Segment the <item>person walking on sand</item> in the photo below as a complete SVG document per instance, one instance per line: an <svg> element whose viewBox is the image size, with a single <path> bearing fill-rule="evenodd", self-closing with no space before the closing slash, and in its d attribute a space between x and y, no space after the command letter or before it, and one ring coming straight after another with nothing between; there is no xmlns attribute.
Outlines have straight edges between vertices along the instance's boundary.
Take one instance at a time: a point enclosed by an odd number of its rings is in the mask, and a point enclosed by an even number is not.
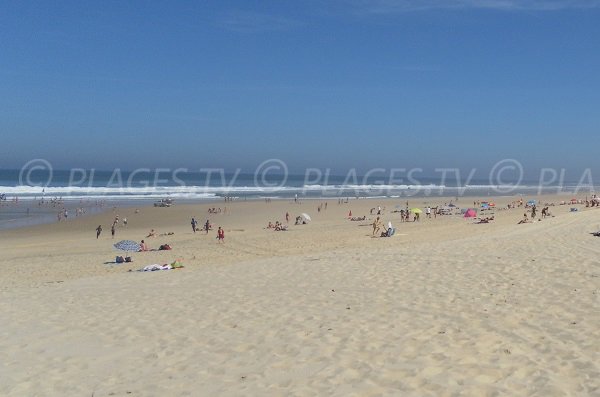
<svg viewBox="0 0 600 397"><path fill-rule="evenodd" d="M196 232L196 228L197 222L195 219L195 218L192 217L191 221L191 225L194 233Z"/></svg>
<svg viewBox="0 0 600 397"><path fill-rule="evenodd" d="M289 223L289 212L286 212L285 219L286 217L286 223Z"/></svg>
<svg viewBox="0 0 600 397"><path fill-rule="evenodd" d="M111 233L113 240L115 236L115 224L114 222L111 228Z"/></svg>
<svg viewBox="0 0 600 397"><path fill-rule="evenodd" d="M377 232L379 232L381 225L380 219L378 216L373 223L372 225L373 227L373 231L372 235L375 236Z"/></svg>
<svg viewBox="0 0 600 397"><path fill-rule="evenodd" d="M98 239L102 231L102 227L100 224L96 229L97 239Z"/></svg>
<svg viewBox="0 0 600 397"><path fill-rule="evenodd" d="M224 231L221 226L220 228L219 226L217 233L217 234L218 243L224 243L224 238L225 236Z"/></svg>
<svg viewBox="0 0 600 397"><path fill-rule="evenodd" d="M206 234L208 234L210 229L210 223L208 219L207 218L205 225Z"/></svg>

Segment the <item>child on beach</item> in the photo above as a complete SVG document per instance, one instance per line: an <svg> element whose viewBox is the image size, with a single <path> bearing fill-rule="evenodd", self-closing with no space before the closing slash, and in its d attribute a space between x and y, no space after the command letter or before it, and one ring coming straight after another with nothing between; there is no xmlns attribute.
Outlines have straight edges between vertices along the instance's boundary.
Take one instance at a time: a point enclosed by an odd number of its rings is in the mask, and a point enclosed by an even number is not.
<svg viewBox="0 0 600 397"><path fill-rule="evenodd" d="M220 228L219 226L217 233L217 238L219 243L224 243L224 239L225 235L224 236L224 231L221 226Z"/></svg>

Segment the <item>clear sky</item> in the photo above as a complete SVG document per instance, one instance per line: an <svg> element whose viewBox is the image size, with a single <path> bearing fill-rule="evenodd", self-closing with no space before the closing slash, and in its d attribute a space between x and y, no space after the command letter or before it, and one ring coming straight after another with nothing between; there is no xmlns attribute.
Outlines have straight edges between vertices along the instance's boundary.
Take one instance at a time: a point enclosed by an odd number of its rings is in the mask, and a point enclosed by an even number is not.
<svg viewBox="0 0 600 397"><path fill-rule="evenodd" d="M594 167L598 162L600 119L600 1L557 0L553 1L512 0L244 1L169 2L79 1L67 2L1 1L0 5L0 168L17 168L31 158L46 158L57 167L133 168L138 167L250 167L272 157L284 159L291 167L330 167L343 170L349 167L491 167L495 161L508 157L517 158L528 167Z"/></svg>

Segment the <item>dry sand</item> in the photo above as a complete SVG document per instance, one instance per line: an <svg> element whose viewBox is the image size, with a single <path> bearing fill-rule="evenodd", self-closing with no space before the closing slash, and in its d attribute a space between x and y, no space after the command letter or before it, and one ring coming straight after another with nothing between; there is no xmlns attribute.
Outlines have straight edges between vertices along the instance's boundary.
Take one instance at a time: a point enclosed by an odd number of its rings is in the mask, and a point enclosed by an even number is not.
<svg viewBox="0 0 600 397"><path fill-rule="evenodd" d="M57 224L0 232L2 275L0 279L0 353L3 359L0 375L0 396L244 396L248 395L431 396L530 396L600 396L600 239L589 234L600 229L600 210L578 207L581 211L569 214L569 206L550 207L555 216L532 224L516 225L524 209L495 210L495 222L478 225L459 216L424 219L417 223L400 223L398 214L389 214L400 201L351 200L342 206L332 199L325 211L317 212L318 201L239 202L214 204L228 209L226 214L207 215L207 205L179 205L169 208L118 209L121 218L127 217L130 225L119 227L114 241L109 237L113 211ZM117 255L111 244L122 239L142 240L151 228L174 235L146 239L152 249L169 242L174 250L133 254L134 264L107 264ZM370 222L347 221L348 210L360 217L379 204L387 207L382 221L392 220L398 232L391 238L371 238ZM283 220L286 210L292 217L307 211L314 221L282 233L264 229L268 221ZM193 234L189 223L192 215L202 224L207 218L226 229L226 244L217 244L214 232ZM185 269L144 273L132 271L149 264L170 262L181 257ZM449 202L444 198L422 199L411 199L411 207ZM97 241L94 228L101 223L105 230ZM472 199L462 198L459 205L472 204ZM541 201L558 201L565 198L545 197ZM501 206L511 199L495 200Z"/></svg>

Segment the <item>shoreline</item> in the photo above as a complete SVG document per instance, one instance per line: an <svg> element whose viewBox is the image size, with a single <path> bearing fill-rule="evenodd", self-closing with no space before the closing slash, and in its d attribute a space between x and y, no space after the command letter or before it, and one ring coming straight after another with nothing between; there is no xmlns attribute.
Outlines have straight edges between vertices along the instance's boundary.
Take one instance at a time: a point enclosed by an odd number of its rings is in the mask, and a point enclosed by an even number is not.
<svg viewBox="0 0 600 397"><path fill-rule="evenodd" d="M91 214L85 213L78 216L96 215L116 208L151 207L156 200L152 199L95 200L75 200L63 199L58 206L50 209L46 206L46 211L34 211L32 215L26 213L29 208L35 209L40 200L25 198L18 201L7 200L0 204L0 231L24 228L39 225L56 223L56 215L62 209L68 209L72 215L80 207L92 212ZM494 196L472 195L453 196L432 194L407 196L391 196L387 195L375 196L362 196L356 197L352 196L336 197L319 196L311 197L307 196L299 197L297 201L324 201L331 201L346 200L350 201L359 200L390 200L407 201L425 199L431 199L423 202L452 202L458 199L488 199L493 198L503 200L518 199L524 197L572 197L574 193L564 192L560 194L544 194L526 195L522 193L511 195L500 195ZM239 202L257 202L268 200L284 202L294 200L293 196L288 197L272 196L264 196L247 198L233 197L227 202L224 197L220 197L201 199L175 199L175 205L208 205L220 203L224 206L230 203ZM5 219L1 217L3 209L10 209L20 207L24 216L17 217L12 219ZM77 217L71 216L71 220Z"/></svg>

